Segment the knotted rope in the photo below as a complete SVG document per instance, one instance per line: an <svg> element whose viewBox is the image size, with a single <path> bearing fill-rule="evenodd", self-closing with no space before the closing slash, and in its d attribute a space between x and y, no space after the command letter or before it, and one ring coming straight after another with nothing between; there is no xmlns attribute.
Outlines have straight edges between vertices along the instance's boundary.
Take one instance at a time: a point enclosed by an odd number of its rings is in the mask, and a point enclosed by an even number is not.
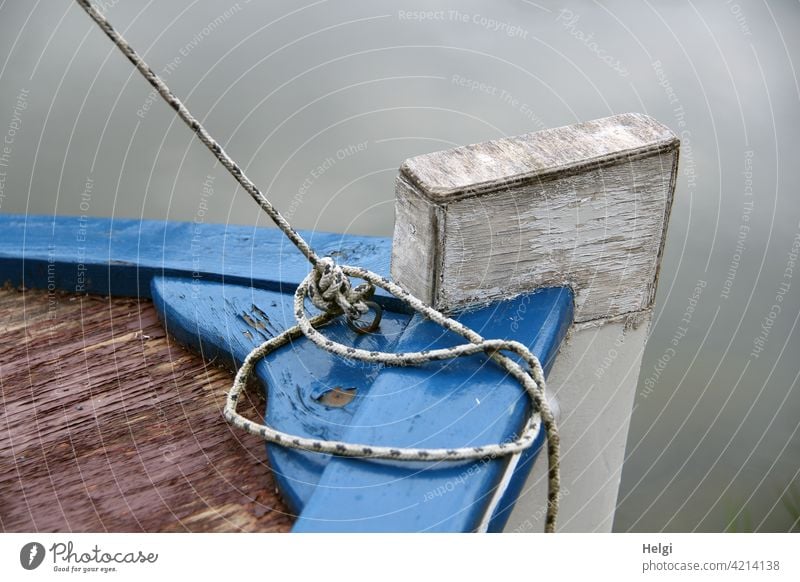
<svg viewBox="0 0 800 582"><path fill-rule="evenodd" d="M309 284L309 296L313 304L323 312L339 312L343 313L352 320L358 320L369 311L369 307L364 300L364 296L372 294L375 288L368 284L362 284L353 289L350 280L345 274L342 267L335 264L334 260L329 257L322 257L317 263L311 273Z"/></svg>
<svg viewBox="0 0 800 582"><path fill-rule="evenodd" d="M554 532L558 510L560 482L559 461L559 438L555 421L545 396L545 378L540 362L527 347L517 341L484 339L475 331L429 306L398 285L366 269L336 264L331 257L319 257L234 161L191 114L184 105L89 0L75 0L89 15L239 183L252 197L312 265L311 271L297 289L294 298L294 313L297 324L251 351L238 371L224 407L224 417L234 425L267 441L287 447L342 456L405 461L453 461L474 460L519 454L533 444L543 424L547 435L548 465L548 496L545 532ZM340 357L393 366L415 365L482 353L487 355L521 384L532 403L532 411L520 435L514 441L462 448L408 448L380 446L309 438L285 433L272 427L250 421L236 412L238 399L257 363L268 354L300 336L304 336L322 349ZM382 288L406 303L414 310L444 328L464 337L469 342L452 347L415 352L395 353L363 350L332 341L316 329L343 313L353 329L364 331L355 324L374 307L376 319L371 325L376 327L380 312L369 300L376 287ZM305 306L306 297L323 313L310 319ZM516 354L528 365L526 369L501 352ZM350 277L362 279L364 283L352 288Z"/></svg>

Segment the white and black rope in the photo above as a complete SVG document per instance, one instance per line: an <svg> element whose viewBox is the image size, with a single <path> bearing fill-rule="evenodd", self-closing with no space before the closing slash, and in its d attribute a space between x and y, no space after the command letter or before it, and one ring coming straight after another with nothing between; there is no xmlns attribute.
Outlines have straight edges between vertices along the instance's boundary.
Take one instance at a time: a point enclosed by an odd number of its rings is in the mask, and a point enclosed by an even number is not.
<svg viewBox="0 0 800 582"><path fill-rule="evenodd" d="M312 265L311 272L297 288L294 301L296 325L251 351L238 371L224 408L225 418L234 425L263 439L283 446L343 456L404 461L463 461L517 454L531 447L543 425L547 435L548 469L548 498L545 531L554 532L558 508L560 482L559 459L559 438L555 420L545 397L545 380L540 362L525 345L512 340L487 340L471 329L426 304L398 285L366 269L336 264L331 257L319 257L305 240L293 228L221 146L191 114L184 105L89 0L75 0L89 15L239 183L252 197ZM457 448L401 448L316 439L292 435L246 419L236 411L238 399L257 362L276 349L303 335L322 349L340 357L393 366L407 366L483 353L487 355L521 384L532 403L531 413L520 435L512 442ZM402 300L417 312L446 329L464 337L469 342L452 347L415 352L395 353L362 350L334 342L315 329L341 314L355 322L370 311L365 299L380 287ZM305 307L307 297L323 314L309 320ZM517 354L529 366L527 370L501 352ZM360 278L366 282L353 288L349 277Z"/></svg>

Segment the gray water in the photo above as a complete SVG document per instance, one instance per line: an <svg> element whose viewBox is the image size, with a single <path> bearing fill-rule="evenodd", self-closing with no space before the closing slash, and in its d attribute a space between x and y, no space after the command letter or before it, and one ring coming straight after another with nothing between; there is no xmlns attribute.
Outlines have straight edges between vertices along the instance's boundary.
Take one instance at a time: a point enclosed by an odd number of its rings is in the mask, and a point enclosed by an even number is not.
<svg viewBox="0 0 800 582"><path fill-rule="evenodd" d="M220 0L157 2L102 0L108 15L254 179L298 227L387 236L393 227L393 180L400 161L415 154L631 111L642 111L666 123L682 137L681 166L657 299L656 318L642 368L615 525L618 531L786 530L799 527L790 505L800 506L800 394L797 389L800 366L800 268L789 255L800 242L797 133L800 126L800 91L794 65L800 49L800 7L796 2L752 3L742 1L533 3L525 1L465 2L256 2ZM0 132L6 139L0 152L0 212L112 216L191 221L203 212L205 221L267 225L252 203L163 104L149 97L150 89L71 1L0 2ZM215 193L206 210L200 206L202 184L211 177Z"/></svg>

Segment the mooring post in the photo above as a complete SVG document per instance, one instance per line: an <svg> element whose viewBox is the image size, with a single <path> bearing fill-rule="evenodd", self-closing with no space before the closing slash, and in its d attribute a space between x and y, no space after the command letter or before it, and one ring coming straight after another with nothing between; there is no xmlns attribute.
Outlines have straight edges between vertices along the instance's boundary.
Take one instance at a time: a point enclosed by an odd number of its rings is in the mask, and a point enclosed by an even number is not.
<svg viewBox="0 0 800 582"><path fill-rule="evenodd" d="M630 113L564 127L414 157L403 164L396 182L396 219L392 255L392 277L438 310L458 311L510 298L544 287L569 286L575 295L575 321L550 374L547 390L559 401L562 456L560 531L611 531L632 405L652 311L678 163L679 140L668 128L645 115ZM545 513L546 463L541 462L533 469L505 531L541 531Z"/></svg>

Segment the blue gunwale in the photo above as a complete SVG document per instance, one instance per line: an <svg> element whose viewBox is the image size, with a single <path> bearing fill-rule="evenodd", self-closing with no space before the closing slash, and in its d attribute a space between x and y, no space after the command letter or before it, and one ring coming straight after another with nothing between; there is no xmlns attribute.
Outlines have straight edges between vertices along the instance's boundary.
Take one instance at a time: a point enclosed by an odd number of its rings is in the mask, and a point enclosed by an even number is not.
<svg viewBox="0 0 800 582"><path fill-rule="evenodd" d="M251 348L292 324L291 294L308 272L307 262L275 229L210 224L98 218L0 215L0 282L36 288L54 288L71 292L152 298L169 333L204 356L236 367ZM267 420L283 429L308 435L398 446L459 446L497 442L512 438L528 412L523 390L483 355L413 368L375 368L337 361L301 338L257 366L257 373L268 393ZM504 480L509 458L477 462L413 465L332 457L268 446L268 455L282 494L299 515L294 531L474 531L487 521L489 531L501 530L542 444L543 437L521 456L510 480ZM548 371L572 321L573 297L568 288L551 288L458 315L485 337L513 338L530 346ZM385 336L358 338L338 322L324 330L340 342L368 342L372 348L409 351L456 344L462 339L445 333L437 326L409 312L395 299L380 291L376 298L389 310L382 329ZM315 232L302 233L320 253L388 276L391 239ZM357 397L342 409L319 405L317 397L332 386L357 386ZM507 487L488 515L490 501L501 482Z"/></svg>
<svg viewBox="0 0 800 582"><path fill-rule="evenodd" d="M47 288L49 284L63 291L106 295L150 298L152 278L159 276L188 276L197 280L223 282L288 293L293 292L309 272L308 262L276 228L186 222L109 218L0 214L0 281L35 288ZM322 256L331 255L341 264L356 264L388 277L392 240L379 237L346 235L313 231L299 231ZM376 301L398 311L405 311L404 304L380 289L376 293Z"/></svg>

